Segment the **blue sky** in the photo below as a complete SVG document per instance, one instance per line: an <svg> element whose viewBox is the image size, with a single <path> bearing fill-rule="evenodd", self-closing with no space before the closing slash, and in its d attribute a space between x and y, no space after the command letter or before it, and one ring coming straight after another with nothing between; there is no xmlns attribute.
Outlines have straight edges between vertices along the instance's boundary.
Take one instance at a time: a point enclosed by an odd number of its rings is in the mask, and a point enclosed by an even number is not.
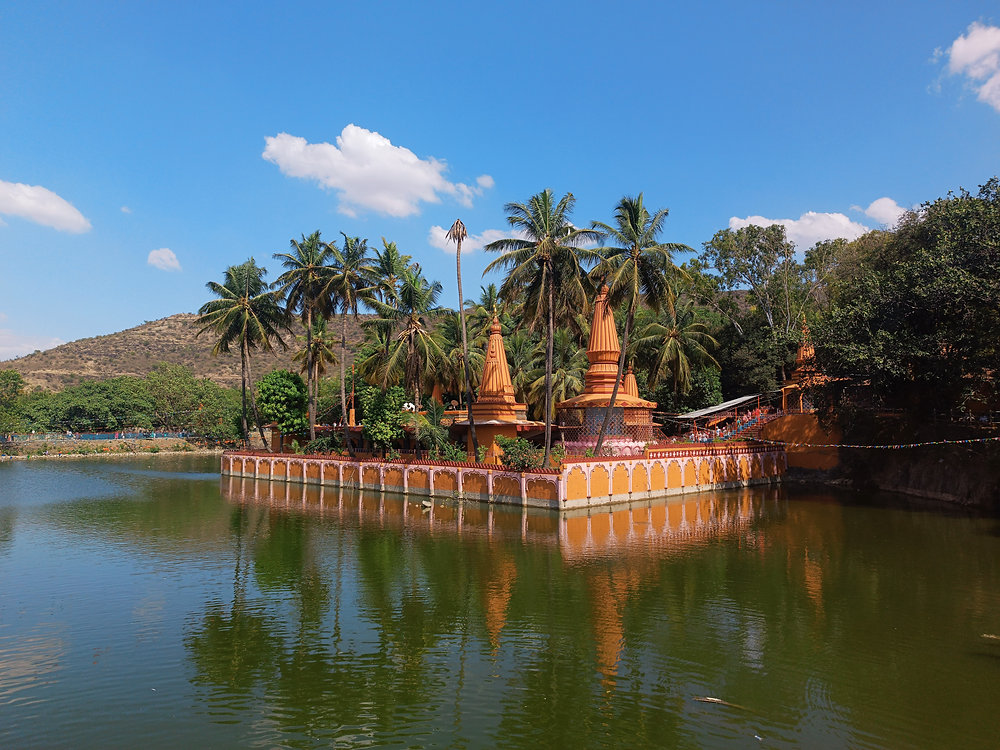
<svg viewBox="0 0 1000 750"><path fill-rule="evenodd" d="M272 253L286 251L290 239L320 229L327 240L347 234L395 241L445 287L444 304L456 305L454 252L440 248L442 231L460 216L473 236L462 255L466 297L478 296L482 270L490 259L474 244L504 235L504 202L525 200L545 187L577 196L574 222L609 221L618 198L643 191L648 206L670 208L664 239L698 248L720 228L782 219L803 251L817 239L857 233L893 221L899 210L963 187L974 189L1000 170L1000 10L994 2L738 3L462 3L124 3L0 3L0 360L78 338L109 333L179 312L193 312L210 297L204 284L251 255L277 275Z"/></svg>

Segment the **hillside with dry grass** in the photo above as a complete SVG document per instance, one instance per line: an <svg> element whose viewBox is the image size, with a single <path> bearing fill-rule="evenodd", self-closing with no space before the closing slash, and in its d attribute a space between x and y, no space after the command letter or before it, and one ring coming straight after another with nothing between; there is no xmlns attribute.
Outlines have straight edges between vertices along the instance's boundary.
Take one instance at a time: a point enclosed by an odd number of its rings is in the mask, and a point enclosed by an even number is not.
<svg viewBox="0 0 1000 750"><path fill-rule="evenodd" d="M178 314L116 333L73 341L54 348L0 363L0 369L13 369L20 372L30 387L58 390L85 380L104 379L120 375L144 376L162 361L188 366L198 377L206 377L223 386L238 386L240 381L240 361L238 352L213 356L212 351L215 342L210 331L197 337L196 314ZM254 353L251 360L251 372L255 379L272 370L282 368L298 370L300 365L291 360L296 350L303 346L297 338L305 334L301 326L296 326L291 336L284 336L290 350L271 354L260 352ZM359 322L348 319L348 366L364 335ZM330 321L330 328L339 332L341 323L340 318Z"/></svg>

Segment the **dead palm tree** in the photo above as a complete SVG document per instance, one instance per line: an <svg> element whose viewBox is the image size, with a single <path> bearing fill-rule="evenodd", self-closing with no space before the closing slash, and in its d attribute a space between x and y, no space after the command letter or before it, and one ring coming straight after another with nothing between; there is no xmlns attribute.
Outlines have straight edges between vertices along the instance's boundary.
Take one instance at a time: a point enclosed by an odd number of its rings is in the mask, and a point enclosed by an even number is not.
<svg viewBox="0 0 1000 750"><path fill-rule="evenodd" d="M463 366L465 377L467 413L471 440L473 449L473 455L478 455L479 448L472 408L473 397L472 390L472 379L469 366L469 354L461 269L461 250L463 240L468 237L465 225L460 219L456 220L446 235L448 239L456 243L456 254L457 280L463 354Z"/></svg>

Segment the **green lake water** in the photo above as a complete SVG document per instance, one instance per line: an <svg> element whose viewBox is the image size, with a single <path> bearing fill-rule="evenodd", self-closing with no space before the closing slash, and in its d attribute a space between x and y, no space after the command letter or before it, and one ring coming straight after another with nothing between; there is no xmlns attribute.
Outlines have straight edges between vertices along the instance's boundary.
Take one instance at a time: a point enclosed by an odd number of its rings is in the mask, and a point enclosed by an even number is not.
<svg viewBox="0 0 1000 750"><path fill-rule="evenodd" d="M132 461L37 461L0 463L0 748L482 747L993 748L1000 746L1000 521L902 500L774 488L683 498L658 506L569 517L451 502L428 508L396 496L219 479L217 458L161 456Z"/></svg>

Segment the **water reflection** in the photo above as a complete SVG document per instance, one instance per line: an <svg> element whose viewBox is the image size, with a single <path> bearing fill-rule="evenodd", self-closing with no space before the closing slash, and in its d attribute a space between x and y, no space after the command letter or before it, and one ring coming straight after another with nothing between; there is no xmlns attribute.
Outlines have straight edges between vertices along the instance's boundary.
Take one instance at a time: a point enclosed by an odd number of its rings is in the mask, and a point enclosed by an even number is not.
<svg viewBox="0 0 1000 750"><path fill-rule="evenodd" d="M692 545L723 537L745 537L744 544L754 544L754 530L760 522L780 519L785 513L779 489L771 488L708 494L560 513L533 508L437 500L433 502L396 493L281 483L233 477L222 478L222 495L231 502L308 514L343 523L401 529L418 534L472 536L558 547L565 562L575 562L597 557L660 556L682 552Z"/></svg>
<svg viewBox="0 0 1000 750"><path fill-rule="evenodd" d="M25 466L17 485L29 495L0 502L0 746L261 746L304 747L370 744L400 746L991 747L1000 733L1000 641L982 637L1000 634L1000 544L993 521L877 503L844 502L843 496L770 490L681 498L665 503L562 516L513 508L450 503L430 506L396 496L227 479L205 482L209 462L185 458L172 473L137 460L101 470L92 463Z"/></svg>

